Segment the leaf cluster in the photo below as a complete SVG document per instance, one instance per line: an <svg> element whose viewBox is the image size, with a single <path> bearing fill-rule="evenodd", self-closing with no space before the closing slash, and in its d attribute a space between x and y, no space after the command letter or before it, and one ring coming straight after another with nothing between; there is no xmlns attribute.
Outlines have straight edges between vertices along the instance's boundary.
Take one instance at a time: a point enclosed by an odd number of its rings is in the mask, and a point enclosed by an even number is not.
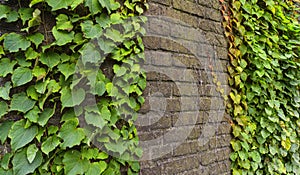
<svg viewBox="0 0 300 175"><path fill-rule="evenodd" d="M9 149L4 155L0 155L0 174L14 174L18 175L35 174L66 174L70 175L85 174L121 174L121 166L129 174L137 174L139 170L139 163L131 160L142 155L141 150L138 146L138 138L134 122L136 118L136 112L144 101L141 95L146 85L145 74L139 65L144 61L144 49L141 36L145 34L145 30L141 25L146 19L139 16L148 8L144 0L126 0L121 2L113 0L30 0L28 1L17 1L13 6L8 2L0 4L0 17L1 23L16 26L14 30L5 32L0 38L0 76L1 80L0 95L0 144L8 145ZM93 104L87 103L91 96L96 100Z"/></svg>
<svg viewBox="0 0 300 175"><path fill-rule="evenodd" d="M232 103L228 105L229 111L233 117L234 122L232 126L234 139L230 140L234 152L230 156L232 163L232 170L234 175L251 174L299 174L300 170L299 154L300 150L300 120L299 116L300 98L300 61L299 57L300 31L300 26L297 20L298 16L297 10L292 1L270 0L234 0L230 2L231 8L231 19L227 22L223 24L226 26L226 36L230 39L229 55L231 62L231 66L227 68L230 75L229 82L232 88L230 95Z"/></svg>

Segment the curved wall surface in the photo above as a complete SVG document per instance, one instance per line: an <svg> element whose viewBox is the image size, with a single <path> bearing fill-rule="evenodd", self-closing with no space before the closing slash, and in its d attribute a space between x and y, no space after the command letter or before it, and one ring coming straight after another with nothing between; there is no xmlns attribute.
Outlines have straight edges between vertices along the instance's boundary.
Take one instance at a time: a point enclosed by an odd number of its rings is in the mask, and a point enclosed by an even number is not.
<svg viewBox="0 0 300 175"><path fill-rule="evenodd" d="M202 175L210 174L214 175L223 174L230 174L230 163L229 156L231 151L230 146L231 133L228 121L229 116L225 112L224 101L217 89L228 93L227 77L226 68L228 63L227 50L227 43L223 34L222 19L218 0L149 0L148 21L146 26L147 34L144 39L146 60L144 67L147 73L148 84L144 94L146 101L140 112L139 118L137 122L140 141L144 151L144 155L141 161L141 175L173 174Z"/></svg>

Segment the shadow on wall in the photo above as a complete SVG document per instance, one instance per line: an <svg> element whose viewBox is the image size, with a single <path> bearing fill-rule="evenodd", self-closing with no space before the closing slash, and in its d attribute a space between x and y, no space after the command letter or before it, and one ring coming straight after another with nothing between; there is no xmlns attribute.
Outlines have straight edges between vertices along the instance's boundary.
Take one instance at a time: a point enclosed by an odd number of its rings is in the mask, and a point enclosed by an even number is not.
<svg viewBox="0 0 300 175"><path fill-rule="evenodd" d="M144 152L142 159L142 167L141 174L230 174L230 164L229 160L230 148L230 126L224 118L225 112L224 100L217 90L218 87L228 92L226 67L227 61L226 40L222 34L221 17L219 21L202 17L198 14L193 14L194 7L201 7L205 13L218 12L214 7L205 7L197 3L185 1L186 7L178 10L178 1L150 2L150 9L148 13L148 21L145 27L147 31L146 37L144 37L146 62L144 68L147 73L147 87L144 93L146 102L140 111L139 117L136 123L139 132L140 142ZM196 26L194 20L198 21Z"/></svg>

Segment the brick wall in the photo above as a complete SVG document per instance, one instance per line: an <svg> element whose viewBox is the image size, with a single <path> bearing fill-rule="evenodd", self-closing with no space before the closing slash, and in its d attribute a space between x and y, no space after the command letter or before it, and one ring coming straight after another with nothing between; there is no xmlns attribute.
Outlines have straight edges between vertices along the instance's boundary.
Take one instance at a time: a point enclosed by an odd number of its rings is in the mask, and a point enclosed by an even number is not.
<svg viewBox="0 0 300 175"><path fill-rule="evenodd" d="M148 83L144 95L146 101L140 112L140 116L137 122L139 135L144 154L141 163L141 175L178 174L196 175L217 174L230 174L230 163L229 158L230 150L230 126L227 122L223 100L217 92L213 74L217 76L221 89L228 93L227 77L226 68L228 63L227 52L227 43L223 33L221 22L222 18L219 9L219 0L149 0L149 9L147 13L149 17L148 24L146 25L147 35L144 39L146 50L146 62L144 67L147 72Z"/></svg>

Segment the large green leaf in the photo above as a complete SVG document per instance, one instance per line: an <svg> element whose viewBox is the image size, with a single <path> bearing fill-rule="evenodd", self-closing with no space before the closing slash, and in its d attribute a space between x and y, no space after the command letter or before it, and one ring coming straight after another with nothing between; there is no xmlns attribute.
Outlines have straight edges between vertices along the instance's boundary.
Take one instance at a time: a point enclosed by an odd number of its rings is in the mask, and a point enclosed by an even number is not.
<svg viewBox="0 0 300 175"><path fill-rule="evenodd" d="M28 162L26 153L26 149L24 149L19 152L16 153L12 161L13 167L13 171L15 175L26 175L34 172L42 163L43 159L41 151L38 151L34 159L31 164Z"/></svg>
<svg viewBox="0 0 300 175"><path fill-rule="evenodd" d="M101 24L95 24L94 26L93 21L89 20L87 20L85 21L80 25L82 29L83 33L86 38L97 38L101 36L102 34L102 29L100 25Z"/></svg>
<svg viewBox="0 0 300 175"><path fill-rule="evenodd" d="M38 133L38 127L36 126L31 126L25 129L26 120L21 120L14 123L10 131L8 136L11 140L11 149L15 151L23 147L32 141Z"/></svg>
<svg viewBox="0 0 300 175"><path fill-rule="evenodd" d="M43 53L40 58L40 61L44 64L48 66L48 67L52 69L54 67L58 65L60 61L60 55L56 53L52 52L47 52L49 53Z"/></svg>
<svg viewBox="0 0 300 175"><path fill-rule="evenodd" d="M85 137L86 136L83 129L81 128L77 128L77 127L79 124L79 122L77 118L72 119L68 120L62 125L62 126L58 135L59 137L63 139L64 142L61 145L62 148L67 148L67 147L71 148L76 145L79 145L81 142Z"/></svg>
<svg viewBox="0 0 300 175"><path fill-rule="evenodd" d="M5 77L8 75L6 74L13 73L13 69L17 62L18 61L13 60L15 61L10 61L10 59L6 58L1 58L0 61L0 75L1 77Z"/></svg>
<svg viewBox="0 0 300 175"><path fill-rule="evenodd" d="M22 67L20 67L16 69L13 74L12 77L13 86L15 87L23 85L31 81L33 77L31 69Z"/></svg>
<svg viewBox="0 0 300 175"><path fill-rule="evenodd" d="M120 6L120 4L114 0L99 0L100 4L107 9L110 14L111 12L111 10L117 10Z"/></svg>
<svg viewBox="0 0 300 175"><path fill-rule="evenodd" d="M8 113L8 106L6 102L2 101L0 101L0 119L6 114Z"/></svg>
<svg viewBox="0 0 300 175"><path fill-rule="evenodd" d="M60 93L61 93L61 98L62 106L63 108L68 107L73 107L77 105L81 104L81 103L85 98L85 92L82 88L71 91L70 89L66 87L67 88L63 88Z"/></svg>
<svg viewBox="0 0 300 175"><path fill-rule="evenodd" d="M60 9L64 9L62 8L66 9L72 4L74 0L46 0L47 3L51 6L53 11L59 10Z"/></svg>
<svg viewBox="0 0 300 175"><path fill-rule="evenodd" d="M0 138L1 144L5 144L4 143L6 140L12 125L13 125L13 121L7 121L9 120L2 122L0 124Z"/></svg>
<svg viewBox="0 0 300 175"><path fill-rule="evenodd" d="M27 36L27 39L31 41L31 42L35 44L36 48L38 48L38 46L42 43L44 39L44 35L40 33L34 33L34 34Z"/></svg>
<svg viewBox="0 0 300 175"><path fill-rule="evenodd" d="M14 33L10 33L4 38L4 42L3 44L5 49L11 52L18 52L19 50L20 49L24 51L31 45L30 40L29 42L26 38L19 34Z"/></svg>
<svg viewBox="0 0 300 175"><path fill-rule="evenodd" d="M35 101L32 100L28 98L24 92L18 94L14 94L11 102L10 109L12 111L19 111L25 113L34 107Z"/></svg>
<svg viewBox="0 0 300 175"><path fill-rule="evenodd" d="M101 174L107 167L107 163L103 161L99 161L101 162L95 162L89 165L88 168L88 172L87 170L86 175L90 175Z"/></svg>
<svg viewBox="0 0 300 175"><path fill-rule="evenodd" d="M64 169L64 173L68 175L84 174L88 168L89 166L89 161L85 159L82 159L81 156L80 152L76 150L71 150L66 152L63 159L63 163L66 165ZM99 173L100 172L96 173L99 174Z"/></svg>
<svg viewBox="0 0 300 175"><path fill-rule="evenodd" d="M70 63L66 63L58 65L58 70L65 76L65 80L67 80L69 76L73 75L75 72L75 65L74 63L68 64Z"/></svg>
<svg viewBox="0 0 300 175"><path fill-rule="evenodd" d="M83 63L86 64L87 62L92 63L99 63L97 62L101 63L104 59L105 58L102 58L98 50L95 46L94 44L90 43L86 43L79 51L81 54L81 58Z"/></svg>
<svg viewBox="0 0 300 175"><path fill-rule="evenodd" d="M86 0L85 2L85 6L87 6L92 14L94 15L101 12L102 11L102 7L100 5L98 0Z"/></svg>

